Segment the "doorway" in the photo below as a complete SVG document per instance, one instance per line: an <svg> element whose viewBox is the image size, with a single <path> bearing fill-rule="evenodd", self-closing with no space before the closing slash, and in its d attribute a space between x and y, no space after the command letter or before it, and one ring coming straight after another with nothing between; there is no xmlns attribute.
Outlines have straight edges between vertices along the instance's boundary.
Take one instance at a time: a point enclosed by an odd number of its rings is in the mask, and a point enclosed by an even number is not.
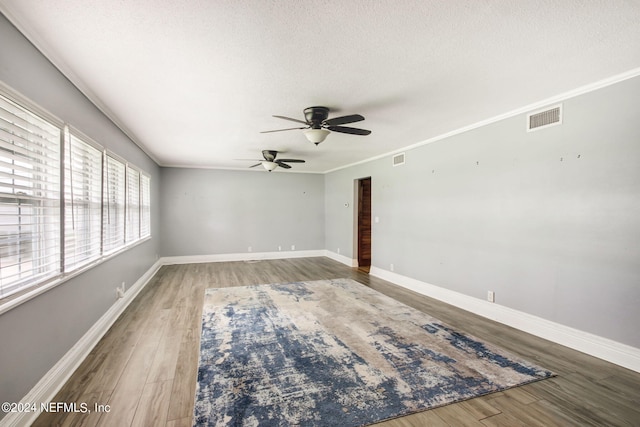
<svg viewBox="0 0 640 427"><path fill-rule="evenodd" d="M371 265L371 177L358 179L357 227L357 241L358 267L368 273Z"/></svg>

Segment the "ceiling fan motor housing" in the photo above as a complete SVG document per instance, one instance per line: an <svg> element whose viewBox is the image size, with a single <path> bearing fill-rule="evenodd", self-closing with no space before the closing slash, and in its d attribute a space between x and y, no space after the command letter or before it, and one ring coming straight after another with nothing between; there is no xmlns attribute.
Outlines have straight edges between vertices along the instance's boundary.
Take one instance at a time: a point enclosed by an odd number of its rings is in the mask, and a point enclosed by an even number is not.
<svg viewBox="0 0 640 427"><path fill-rule="evenodd" d="M266 161L273 162L275 159L278 153L277 151L273 150L262 150L262 152L263 156Z"/></svg>
<svg viewBox="0 0 640 427"><path fill-rule="evenodd" d="M312 129L320 129L322 124L328 117L329 112L329 108L325 107L315 106L317 107L310 107L305 109L304 113L306 121L310 124Z"/></svg>

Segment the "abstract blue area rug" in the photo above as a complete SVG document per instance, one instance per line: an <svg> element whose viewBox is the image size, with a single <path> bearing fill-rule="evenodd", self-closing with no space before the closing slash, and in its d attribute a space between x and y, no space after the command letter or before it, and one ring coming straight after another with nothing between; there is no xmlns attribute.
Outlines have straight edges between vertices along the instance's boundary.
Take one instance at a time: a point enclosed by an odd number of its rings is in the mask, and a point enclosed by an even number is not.
<svg viewBox="0 0 640 427"><path fill-rule="evenodd" d="M206 289L202 321L201 345L193 423L197 426L361 426L494 392L549 377L552 373L472 336L458 332L437 319L409 307L350 279L317 281L214 289Z"/></svg>

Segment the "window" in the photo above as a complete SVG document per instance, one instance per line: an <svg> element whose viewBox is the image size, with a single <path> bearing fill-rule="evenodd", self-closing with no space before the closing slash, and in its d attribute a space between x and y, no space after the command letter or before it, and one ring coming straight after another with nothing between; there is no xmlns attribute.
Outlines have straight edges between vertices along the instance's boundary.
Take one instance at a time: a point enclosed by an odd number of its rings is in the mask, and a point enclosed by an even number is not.
<svg viewBox="0 0 640 427"><path fill-rule="evenodd" d="M127 169L127 203L126 242L130 242L139 239L140 235L140 172L128 166Z"/></svg>
<svg viewBox="0 0 640 427"><path fill-rule="evenodd" d="M33 283L55 275L60 271L60 199L60 129L48 121L28 111L0 94L0 297L5 296Z"/></svg>
<svg viewBox="0 0 640 427"><path fill-rule="evenodd" d="M0 84L0 299L32 286L77 270L150 236L150 177L102 147L89 138Z"/></svg>
<svg viewBox="0 0 640 427"><path fill-rule="evenodd" d="M106 253L119 248L125 244L125 164L107 154L106 158L104 172L104 197L103 204L104 208L103 221L103 251Z"/></svg>
<svg viewBox="0 0 640 427"><path fill-rule="evenodd" d="M150 177L143 174L141 177L141 222L140 233L142 238L150 236L151 229L150 220Z"/></svg>
<svg viewBox="0 0 640 427"><path fill-rule="evenodd" d="M64 255L64 270L69 271L101 256L102 210L102 152L98 149L81 139L73 133L66 132L64 157L65 173L65 205L65 223L64 234L65 238Z"/></svg>

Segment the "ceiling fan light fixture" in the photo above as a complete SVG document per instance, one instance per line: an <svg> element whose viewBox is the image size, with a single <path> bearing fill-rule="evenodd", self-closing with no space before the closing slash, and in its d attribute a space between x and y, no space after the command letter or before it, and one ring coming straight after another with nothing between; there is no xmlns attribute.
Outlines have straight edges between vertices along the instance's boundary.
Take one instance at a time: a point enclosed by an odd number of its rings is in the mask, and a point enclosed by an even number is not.
<svg viewBox="0 0 640 427"><path fill-rule="evenodd" d="M274 162L268 161L262 161L262 164L265 169L270 172L277 168L278 166L278 164Z"/></svg>
<svg viewBox="0 0 640 427"><path fill-rule="evenodd" d="M311 142L317 145L325 140L328 135L331 131L324 129L315 129L311 128L313 129L308 129L303 131L306 138Z"/></svg>

